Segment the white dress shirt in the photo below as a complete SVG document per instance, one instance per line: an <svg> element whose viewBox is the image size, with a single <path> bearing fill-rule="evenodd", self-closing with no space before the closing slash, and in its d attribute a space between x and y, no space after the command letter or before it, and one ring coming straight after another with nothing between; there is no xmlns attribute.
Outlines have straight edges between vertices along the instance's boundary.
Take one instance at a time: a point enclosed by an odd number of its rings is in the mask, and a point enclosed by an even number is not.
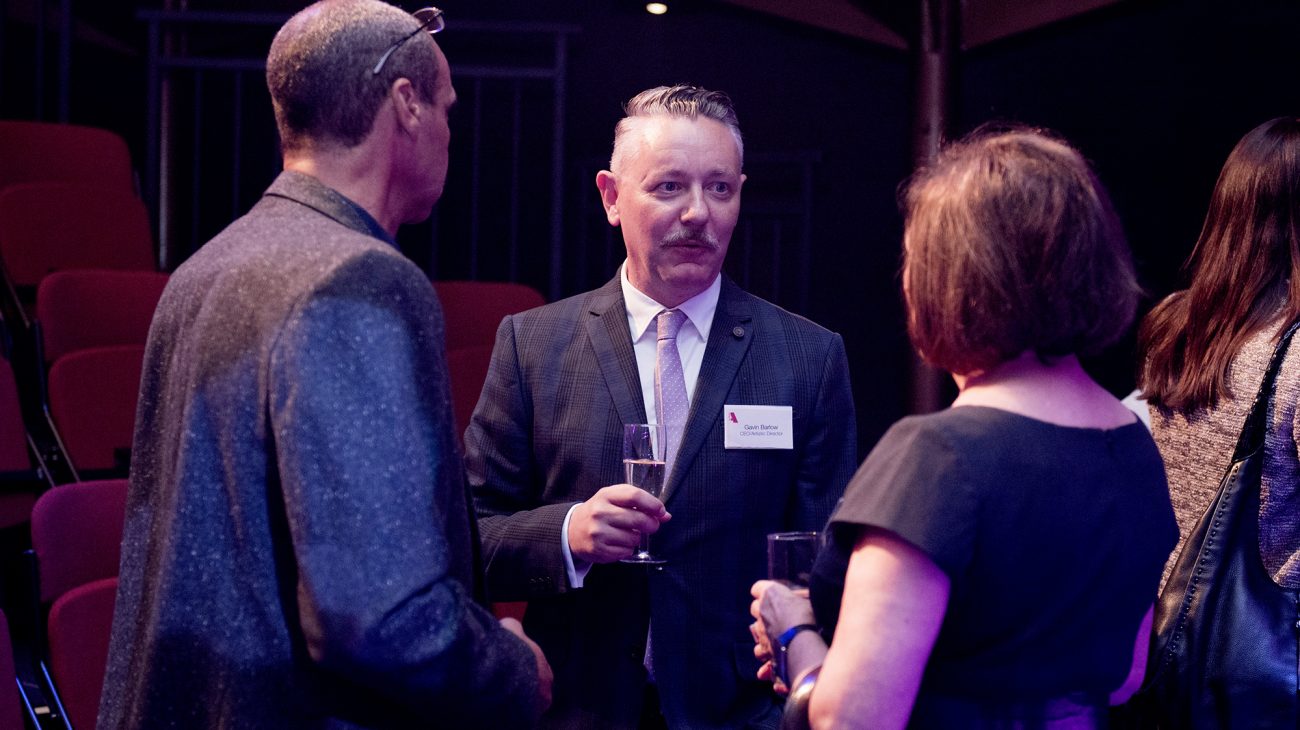
<svg viewBox="0 0 1300 730"><path fill-rule="evenodd" d="M621 286L627 314L629 331L633 344L646 414L648 423L656 423L657 411L655 403L655 367L657 356L657 332L656 319L659 312L670 308L659 303L633 286L626 275L626 261L620 269ZM686 315L687 320L678 333L677 346L682 365L688 402L692 402L709 334L719 298L721 283L719 274L705 290L675 307ZM582 560L575 561L569 547L568 530L575 505L566 515L562 528L562 548L571 587L580 588L591 565Z"/></svg>

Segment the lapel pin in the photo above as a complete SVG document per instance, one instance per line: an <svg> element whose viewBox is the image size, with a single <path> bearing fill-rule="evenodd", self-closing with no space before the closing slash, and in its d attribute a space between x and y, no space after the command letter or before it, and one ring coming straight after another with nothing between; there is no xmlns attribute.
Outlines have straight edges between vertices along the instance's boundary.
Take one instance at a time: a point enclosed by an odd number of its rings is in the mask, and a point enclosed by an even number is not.
<svg viewBox="0 0 1300 730"><path fill-rule="evenodd" d="M732 334L735 338L740 339L744 337L745 331L743 327L737 326L732 329Z"/></svg>

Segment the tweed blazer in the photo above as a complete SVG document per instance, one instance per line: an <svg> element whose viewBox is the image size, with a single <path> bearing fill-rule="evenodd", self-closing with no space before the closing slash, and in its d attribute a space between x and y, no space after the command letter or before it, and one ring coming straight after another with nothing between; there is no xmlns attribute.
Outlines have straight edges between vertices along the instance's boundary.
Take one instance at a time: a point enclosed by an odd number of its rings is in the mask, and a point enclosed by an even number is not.
<svg viewBox="0 0 1300 730"><path fill-rule="evenodd" d="M663 496L672 517L652 539L652 550L668 561L661 569L617 563L593 566L580 590L569 587L561 547L561 527L568 509L605 486L622 482L621 425L645 421L645 407L618 277L600 289L504 319L499 329L486 384L466 435L467 470L478 507L490 596L498 600L528 600L525 627L544 649L556 673L554 704L542 724L557 727L636 727L642 701L647 628L652 626L652 664L662 708L672 728L763 727L776 723L780 709L767 684L757 681L748 610L750 584L766 575L765 534L773 531L821 528L856 466L855 422L845 354L840 336L746 293L725 277L676 463ZM789 405L793 412L793 450L730 450L723 447L723 405Z"/></svg>
<svg viewBox="0 0 1300 730"><path fill-rule="evenodd" d="M520 727L534 720L537 677L533 654L475 601L477 539L453 431L440 308L428 279L389 243L372 236L378 225L344 197L308 176L286 171L255 207L196 253L171 277L154 318L147 345L136 426L119 587L99 728L195 728Z"/></svg>

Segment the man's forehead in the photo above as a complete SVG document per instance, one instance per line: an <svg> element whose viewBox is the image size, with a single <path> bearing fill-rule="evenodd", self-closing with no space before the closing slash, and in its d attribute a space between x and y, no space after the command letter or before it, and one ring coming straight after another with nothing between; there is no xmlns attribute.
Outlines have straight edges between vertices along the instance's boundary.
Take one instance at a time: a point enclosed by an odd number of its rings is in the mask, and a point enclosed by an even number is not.
<svg viewBox="0 0 1300 730"><path fill-rule="evenodd" d="M631 117L631 131L638 133L645 140L669 140L686 136L731 134L726 125L712 118L698 116L693 117L665 114Z"/></svg>
<svg viewBox="0 0 1300 730"><path fill-rule="evenodd" d="M634 118L626 133L630 161L655 166L671 166L676 157L694 163L706 161L721 171L739 172L740 152L731 131L726 125L711 118L701 117L693 118L663 114ZM700 145L706 145L706 159L695 157ZM726 143L718 144L720 139L725 139Z"/></svg>

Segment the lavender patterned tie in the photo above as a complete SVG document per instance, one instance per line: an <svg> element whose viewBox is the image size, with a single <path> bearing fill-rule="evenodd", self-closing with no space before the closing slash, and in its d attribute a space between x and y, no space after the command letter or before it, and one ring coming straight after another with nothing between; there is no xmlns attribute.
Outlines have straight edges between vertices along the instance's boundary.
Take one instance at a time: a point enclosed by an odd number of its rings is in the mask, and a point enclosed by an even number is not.
<svg viewBox="0 0 1300 730"><path fill-rule="evenodd" d="M672 473L673 465L684 430L689 406L685 385L684 374L676 339L687 317L679 309L661 311L657 316L657 345L655 375L655 403L658 422L665 426L667 441L664 457L665 463L665 488ZM651 681L655 681L652 665L652 627L648 630L644 663Z"/></svg>
<svg viewBox="0 0 1300 730"><path fill-rule="evenodd" d="M657 316L657 347L655 381L655 392L657 419L666 427L667 441L665 453L665 480L671 477L673 466L683 434L689 407L682 364L679 354L676 338L686 319L685 314L678 309L661 311Z"/></svg>

